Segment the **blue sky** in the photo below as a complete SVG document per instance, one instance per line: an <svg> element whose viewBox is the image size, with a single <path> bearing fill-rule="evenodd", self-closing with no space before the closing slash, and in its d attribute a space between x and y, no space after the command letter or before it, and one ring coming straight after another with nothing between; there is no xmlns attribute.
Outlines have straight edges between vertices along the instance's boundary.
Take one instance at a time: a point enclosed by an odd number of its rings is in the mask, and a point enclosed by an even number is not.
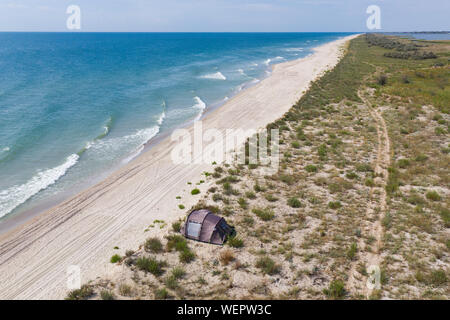
<svg viewBox="0 0 450 320"><path fill-rule="evenodd" d="M367 31L366 24L367 17L366 10L369 5L378 5L381 10L381 31L397 31L450 30L450 0L273 0L69 0L0 0L0 31L67 31L66 24L67 17L66 8L70 5L78 5L81 10L81 31L133 31L166 32L178 31L191 32L213 31L222 32L235 32L242 31L257 32L272 31L276 32L289 31L293 32L332 31Z"/></svg>

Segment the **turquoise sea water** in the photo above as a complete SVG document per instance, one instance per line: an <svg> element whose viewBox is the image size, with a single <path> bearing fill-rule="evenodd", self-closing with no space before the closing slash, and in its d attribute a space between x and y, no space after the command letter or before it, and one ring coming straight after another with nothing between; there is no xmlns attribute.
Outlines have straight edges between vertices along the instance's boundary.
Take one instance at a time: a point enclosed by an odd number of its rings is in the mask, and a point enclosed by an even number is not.
<svg viewBox="0 0 450 320"><path fill-rule="evenodd" d="M311 48L347 35L347 33L0 33L0 219L30 209L71 190L77 190L109 170L129 161L141 152L144 144L160 134L200 117L208 107L223 102L247 85L256 83L268 75L272 64L303 57L311 53Z"/></svg>

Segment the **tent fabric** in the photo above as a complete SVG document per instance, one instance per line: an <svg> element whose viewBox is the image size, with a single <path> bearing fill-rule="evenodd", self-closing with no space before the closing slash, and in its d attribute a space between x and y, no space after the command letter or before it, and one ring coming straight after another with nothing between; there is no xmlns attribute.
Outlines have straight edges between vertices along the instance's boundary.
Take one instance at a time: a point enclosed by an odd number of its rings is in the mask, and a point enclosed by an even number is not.
<svg viewBox="0 0 450 320"><path fill-rule="evenodd" d="M185 237L196 240L216 244L222 244L226 239L227 235L231 234L232 229L226 222L224 218L220 217L205 209L193 210L188 216L186 222L182 228L181 232Z"/></svg>

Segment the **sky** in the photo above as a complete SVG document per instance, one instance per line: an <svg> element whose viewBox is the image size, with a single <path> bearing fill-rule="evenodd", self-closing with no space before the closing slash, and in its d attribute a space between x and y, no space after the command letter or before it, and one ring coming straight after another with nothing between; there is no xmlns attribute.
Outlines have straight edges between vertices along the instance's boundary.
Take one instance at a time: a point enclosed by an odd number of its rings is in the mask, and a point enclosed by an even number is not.
<svg viewBox="0 0 450 320"><path fill-rule="evenodd" d="M140 32L356 32L379 31L389 32L396 31L433 31L450 30L450 0L272 0L69 0L0 0L0 31L34 31L129 32L133 31ZM370 5L377 5L380 9L381 30L368 30L366 22L370 15L365 12ZM70 5L77 5L80 9L80 29L68 30L66 22L70 15L65 12Z"/></svg>

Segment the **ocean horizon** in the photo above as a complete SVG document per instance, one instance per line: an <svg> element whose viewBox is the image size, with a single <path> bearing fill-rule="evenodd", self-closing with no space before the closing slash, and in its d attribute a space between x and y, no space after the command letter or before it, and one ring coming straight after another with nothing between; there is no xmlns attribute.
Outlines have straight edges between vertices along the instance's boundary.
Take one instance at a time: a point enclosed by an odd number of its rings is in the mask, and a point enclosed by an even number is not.
<svg viewBox="0 0 450 320"><path fill-rule="evenodd" d="M34 208L70 192L79 191L103 175L137 157L144 150L144 145L162 134L167 134L179 126L201 118L209 108L222 104L245 88L259 82L271 73L271 65L304 57L312 53L313 48L353 33L46 33L8 32L0 34L0 66L3 75L0 79L0 224L7 218Z"/></svg>

